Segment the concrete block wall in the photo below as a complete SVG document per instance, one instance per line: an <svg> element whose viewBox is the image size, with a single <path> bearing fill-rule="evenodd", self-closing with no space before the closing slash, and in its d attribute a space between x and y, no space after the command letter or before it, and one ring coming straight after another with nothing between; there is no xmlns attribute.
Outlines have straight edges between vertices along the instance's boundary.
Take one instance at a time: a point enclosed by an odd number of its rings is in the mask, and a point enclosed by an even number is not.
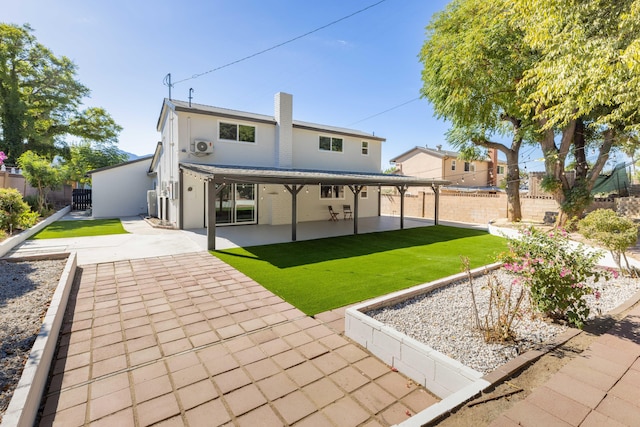
<svg viewBox="0 0 640 427"><path fill-rule="evenodd" d="M634 219L640 219L640 198L632 197L627 197L623 198L616 198L616 212L621 215Z"/></svg>
<svg viewBox="0 0 640 427"><path fill-rule="evenodd" d="M440 193L439 220L482 224L486 224L490 221L508 217L508 204L506 194ZM523 219L542 222L547 212L559 212L559 207L556 201L548 196L521 196L521 204ZM435 197L432 191L405 196L405 216L434 219ZM616 209L616 203L625 208L618 208L618 212L630 212L630 216L640 218L640 198L620 198L616 199L596 199L587 211L603 208ZM392 194L383 194L381 198L381 213L385 215L400 216L400 196ZM634 199L629 201L625 199Z"/></svg>
<svg viewBox="0 0 640 427"><path fill-rule="evenodd" d="M422 385L442 399L449 397L467 387L481 383L483 374L474 370L420 342L401 333L366 315L368 311L396 304L418 295L424 294L466 277L466 272L400 291L362 303L347 309L345 315L345 335L362 345L387 364L394 367L417 383ZM473 275L485 273L485 269L496 269L500 264L493 264L488 266L472 270Z"/></svg>
<svg viewBox="0 0 640 427"><path fill-rule="evenodd" d="M365 315L360 311L367 311L366 306L347 309L345 320L345 335L357 342L385 363L394 367L439 397L443 399L481 379L483 374L468 367L450 358L426 345L403 334Z"/></svg>
<svg viewBox="0 0 640 427"><path fill-rule="evenodd" d="M537 197L521 197L521 207L524 220L525 219L537 221L543 221L547 212L559 212L560 209L557 203L554 199L547 196L539 196Z"/></svg>

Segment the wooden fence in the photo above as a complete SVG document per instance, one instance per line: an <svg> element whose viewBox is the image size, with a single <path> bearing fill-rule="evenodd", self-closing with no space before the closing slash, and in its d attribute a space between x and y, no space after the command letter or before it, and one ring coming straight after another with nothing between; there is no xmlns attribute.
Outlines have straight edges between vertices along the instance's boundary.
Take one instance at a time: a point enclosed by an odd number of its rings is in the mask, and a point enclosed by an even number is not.
<svg viewBox="0 0 640 427"><path fill-rule="evenodd" d="M86 210L92 207L92 189L74 189L72 193L72 210Z"/></svg>

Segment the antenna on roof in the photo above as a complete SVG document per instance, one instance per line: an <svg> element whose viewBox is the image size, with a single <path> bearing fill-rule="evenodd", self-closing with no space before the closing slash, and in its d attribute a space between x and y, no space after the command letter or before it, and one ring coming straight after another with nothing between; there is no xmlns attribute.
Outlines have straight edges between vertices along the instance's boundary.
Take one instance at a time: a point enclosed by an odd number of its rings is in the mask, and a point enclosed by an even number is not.
<svg viewBox="0 0 640 427"><path fill-rule="evenodd" d="M193 88L189 88L189 97L188 95L189 103L189 107L191 107L191 102L193 97L192 96L192 92L193 94L194 90Z"/></svg>
<svg viewBox="0 0 640 427"><path fill-rule="evenodd" d="M168 98L171 100L171 89L173 85L172 86L171 79L171 73L168 73L165 77L163 81L164 86L168 86L169 94Z"/></svg>

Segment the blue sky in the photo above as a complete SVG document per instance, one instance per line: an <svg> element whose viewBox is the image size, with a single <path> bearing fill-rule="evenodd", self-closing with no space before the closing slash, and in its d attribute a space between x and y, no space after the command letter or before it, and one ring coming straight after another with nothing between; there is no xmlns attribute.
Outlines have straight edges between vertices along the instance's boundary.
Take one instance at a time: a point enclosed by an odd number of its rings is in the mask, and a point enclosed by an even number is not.
<svg viewBox="0 0 640 427"><path fill-rule="evenodd" d="M113 0L104 2L81 0L0 0L3 22L32 25L37 40L58 55L70 57L78 67L78 79L93 92L84 105L104 107L124 129L119 138L119 148L138 155L151 154L159 137L155 127L163 98L169 95L163 80L168 73L172 74L174 99L187 100L189 89L193 87L193 102L269 115L273 114L273 96L280 91L292 93L294 102L294 119L372 132L387 139L383 146L381 169L387 168L389 159L416 146L447 146L444 135L448 127L447 123L435 119L429 102L419 98L421 66L417 56L425 38L425 28L434 13L443 9L448 0L387 0L346 20L255 57L196 78L192 77L287 41L372 5L380 0L350 0L296 1L292 0L150 1ZM531 170L542 167L532 150L524 148L524 159Z"/></svg>

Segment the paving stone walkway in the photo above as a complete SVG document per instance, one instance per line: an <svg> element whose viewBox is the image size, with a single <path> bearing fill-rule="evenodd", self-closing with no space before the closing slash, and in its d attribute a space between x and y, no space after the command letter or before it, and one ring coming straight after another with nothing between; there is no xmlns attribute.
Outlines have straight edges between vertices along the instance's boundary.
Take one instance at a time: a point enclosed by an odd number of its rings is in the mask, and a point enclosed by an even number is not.
<svg viewBox="0 0 640 427"><path fill-rule="evenodd" d="M587 349L552 376L547 383L537 389L524 400L516 404L490 425L495 427L536 426L590 427L603 426L640 426L640 304L636 304L625 317L606 333L596 339Z"/></svg>
<svg viewBox="0 0 640 427"><path fill-rule="evenodd" d="M232 426L389 426L399 423L437 402L435 397L340 334L340 311L311 318L236 270L206 252L85 265L79 268L66 313L51 381L46 392L39 426Z"/></svg>

